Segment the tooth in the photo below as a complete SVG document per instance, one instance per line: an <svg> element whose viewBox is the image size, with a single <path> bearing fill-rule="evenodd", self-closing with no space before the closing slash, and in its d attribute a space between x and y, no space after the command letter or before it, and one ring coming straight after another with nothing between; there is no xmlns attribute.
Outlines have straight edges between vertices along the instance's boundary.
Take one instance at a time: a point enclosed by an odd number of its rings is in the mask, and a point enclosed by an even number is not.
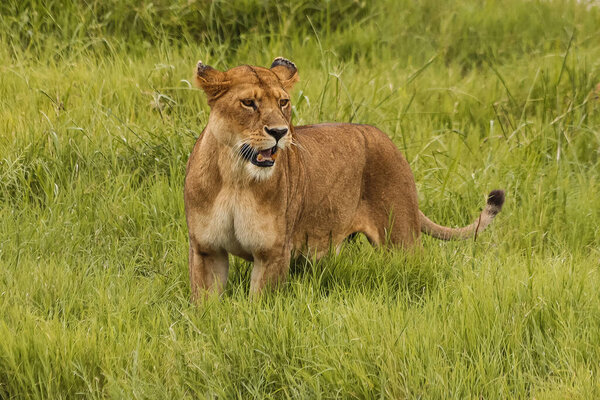
<svg viewBox="0 0 600 400"><path fill-rule="evenodd" d="M259 153L257 156L257 161L261 162L264 160L264 156L263 158L262 154Z"/></svg>

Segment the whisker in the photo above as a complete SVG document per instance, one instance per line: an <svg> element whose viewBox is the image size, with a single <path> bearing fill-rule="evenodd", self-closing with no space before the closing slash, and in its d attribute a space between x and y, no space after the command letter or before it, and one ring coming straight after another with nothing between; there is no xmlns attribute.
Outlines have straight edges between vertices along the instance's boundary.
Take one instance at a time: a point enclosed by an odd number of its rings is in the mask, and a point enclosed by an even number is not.
<svg viewBox="0 0 600 400"><path fill-rule="evenodd" d="M308 151L304 148L304 146L299 143L292 138L289 142L290 144L290 145L294 146L300 150L304 152Z"/></svg>

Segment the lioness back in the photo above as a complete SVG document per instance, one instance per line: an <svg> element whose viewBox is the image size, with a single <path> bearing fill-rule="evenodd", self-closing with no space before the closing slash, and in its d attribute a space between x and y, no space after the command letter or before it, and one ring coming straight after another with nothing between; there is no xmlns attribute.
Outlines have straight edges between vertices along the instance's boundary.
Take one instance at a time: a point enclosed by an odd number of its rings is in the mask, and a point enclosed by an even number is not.
<svg viewBox="0 0 600 400"><path fill-rule="evenodd" d="M394 213L403 218L403 226L395 227L398 232L412 232L407 237L420 230L416 189L408 164L400 152L386 134L373 126L343 123L326 123L295 127L294 132L302 167L302 173L306 175L307 193L303 200L306 208L313 210L312 215L302 215L296 235L300 238L308 236L310 248L331 241L335 243L355 232L365 232L372 242L381 242L385 235L383 226L387 227L387 222ZM374 227L373 220L381 221L380 227ZM327 223L314 225L314 221L327 221Z"/></svg>

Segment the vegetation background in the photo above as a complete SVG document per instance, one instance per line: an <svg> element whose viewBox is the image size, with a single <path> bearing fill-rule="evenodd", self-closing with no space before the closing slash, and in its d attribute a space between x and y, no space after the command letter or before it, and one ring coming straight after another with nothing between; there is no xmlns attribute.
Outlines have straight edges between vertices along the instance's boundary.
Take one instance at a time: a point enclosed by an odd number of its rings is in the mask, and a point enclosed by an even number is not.
<svg viewBox="0 0 600 400"><path fill-rule="evenodd" d="M495 0L265 1L3 0L0 11L0 398L476 398L592 399L600 397L600 87L600 9L591 2ZM456 226L472 221L492 188L505 188L508 202L492 227L475 241L445 243L424 238L425 255L418 257L372 249L364 239L348 245L340 255L294 265L288 283L280 290L253 302L247 299L250 264L234 259L225 297L198 307L190 305L182 189L186 159L210 112L202 93L189 84L198 58L222 70L244 63L267 66L280 54L296 62L302 79L292 94L295 125L323 121L349 121L373 124L385 130L407 157L416 176L422 211L440 223Z"/></svg>

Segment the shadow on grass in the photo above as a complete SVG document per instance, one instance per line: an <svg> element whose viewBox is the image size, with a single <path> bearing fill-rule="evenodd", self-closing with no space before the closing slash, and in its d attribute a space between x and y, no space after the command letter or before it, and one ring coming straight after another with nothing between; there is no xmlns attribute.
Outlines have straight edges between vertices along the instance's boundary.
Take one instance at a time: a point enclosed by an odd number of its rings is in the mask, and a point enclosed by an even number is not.
<svg viewBox="0 0 600 400"><path fill-rule="evenodd" d="M276 291L277 295L296 297L307 296L324 297L333 296L348 297L357 293L368 297L388 299L399 299L413 303L420 303L440 287L449 276L449 268L424 252L413 254L401 250L377 249L372 247L364 237L361 235L354 240L346 242L339 254L331 253L319 260L313 259L303 256L297 258L290 263L290 270L285 285ZM249 289L252 263L235 258L231 262L230 272L225 296L247 296Z"/></svg>

